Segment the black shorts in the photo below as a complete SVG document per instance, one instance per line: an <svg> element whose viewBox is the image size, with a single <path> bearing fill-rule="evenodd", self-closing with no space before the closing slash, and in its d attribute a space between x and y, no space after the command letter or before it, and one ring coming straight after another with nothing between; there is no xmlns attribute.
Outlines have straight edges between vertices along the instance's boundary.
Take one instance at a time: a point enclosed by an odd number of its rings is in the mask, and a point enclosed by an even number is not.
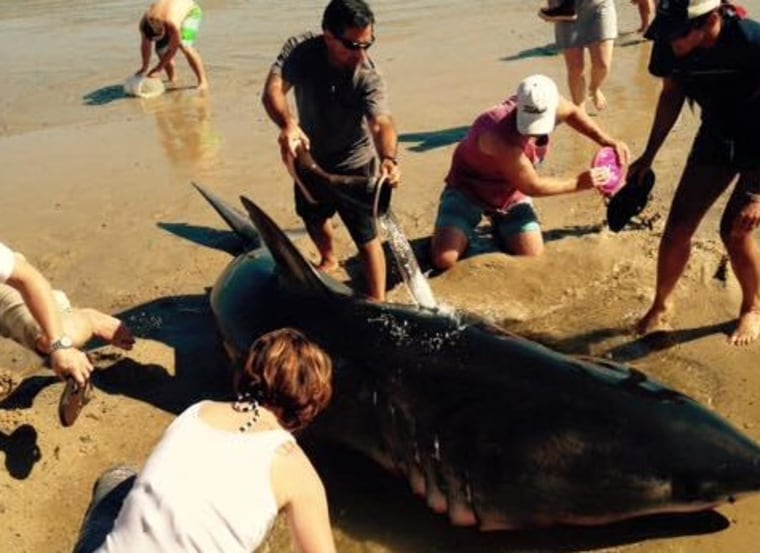
<svg viewBox="0 0 760 553"><path fill-rule="evenodd" d="M739 172L746 170L760 169L760 143L756 138L752 139L744 137L736 138L726 138L702 125L695 138L688 159L700 165L718 166L733 169Z"/></svg>
<svg viewBox="0 0 760 553"><path fill-rule="evenodd" d="M297 214L307 223L320 225L325 221L338 213L352 238L357 245L364 245L377 237L376 225L374 219L370 213L355 209L334 199L320 199L319 203L315 204L310 203L303 195L298 184L294 183L295 202ZM373 160L363 166L352 170L342 172L341 174L372 177L375 173L375 162ZM363 201L364 197L358 200Z"/></svg>

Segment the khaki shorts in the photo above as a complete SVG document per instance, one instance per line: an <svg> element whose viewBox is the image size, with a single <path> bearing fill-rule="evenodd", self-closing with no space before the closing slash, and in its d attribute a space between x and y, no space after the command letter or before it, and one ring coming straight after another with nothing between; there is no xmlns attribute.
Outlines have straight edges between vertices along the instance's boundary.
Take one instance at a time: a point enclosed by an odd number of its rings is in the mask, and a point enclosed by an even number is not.
<svg viewBox="0 0 760 553"><path fill-rule="evenodd" d="M14 288L6 284L0 284L0 335L11 339L33 351L37 351L37 342L42 334L42 330L27 307L20 293ZM53 298L64 319L71 313L71 304L63 291L53 290Z"/></svg>

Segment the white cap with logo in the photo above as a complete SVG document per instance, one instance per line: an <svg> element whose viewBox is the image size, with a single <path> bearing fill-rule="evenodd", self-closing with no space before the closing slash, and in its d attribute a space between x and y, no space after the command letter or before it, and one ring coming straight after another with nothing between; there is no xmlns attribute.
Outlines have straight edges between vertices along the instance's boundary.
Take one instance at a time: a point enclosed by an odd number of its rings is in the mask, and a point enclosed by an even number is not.
<svg viewBox="0 0 760 553"><path fill-rule="evenodd" d="M556 125L556 113L559 101L559 95L556 84L549 77L542 75L531 75L519 83L517 90L517 130L524 135L545 135L550 133Z"/></svg>

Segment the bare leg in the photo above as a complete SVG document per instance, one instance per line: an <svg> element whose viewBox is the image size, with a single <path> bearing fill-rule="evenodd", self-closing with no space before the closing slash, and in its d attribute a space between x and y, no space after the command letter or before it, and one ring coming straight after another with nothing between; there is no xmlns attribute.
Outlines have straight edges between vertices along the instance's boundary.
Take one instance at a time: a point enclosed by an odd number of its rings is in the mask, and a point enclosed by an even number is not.
<svg viewBox="0 0 760 553"><path fill-rule="evenodd" d="M432 264L437 268L443 270L451 268L457 262L468 247L468 238L466 234L456 227L443 227L435 229L432 239Z"/></svg>
<svg viewBox="0 0 760 553"><path fill-rule="evenodd" d="M654 0L633 0L633 3L637 4L638 9L640 17L640 26L637 32L644 33L647 29L650 23L652 14L654 10Z"/></svg>
<svg viewBox="0 0 760 553"><path fill-rule="evenodd" d="M338 268L338 261L334 251L332 226L329 220L325 220L321 222L306 222L306 228L309 235L319 251L321 258L319 263L317 269L324 272L329 272Z"/></svg>
<svg viewBox="0 0 760 553"><path fill-rule="evenodd" d="M732 266L742 291L742 304L740 310L737 327L730 337L729 342L734 345L746 345L757 340L760 335L760 251L752 235L752 230L735 228L734 223L737 217L748 203L749 199L746 194L748 182L755 183L760 176L760 171L749 171L742 174L723 215L721 222L721 237L727 249Z"/></svg>
<svg viewBox="0 0 760 553"><path fill-rule="evenodd" d="M607 105L607 101L601 90L601 85L608 75L612 61L614 44L613 40L600 41L589 46L589 50L591 62L591 76L589 86L589 94L594 105L597 110L601 111L605 109Z"/></svg>
<svg viewBox="0 0 760 553"><path fill-rule="evenodd" d="M541 231L534 232L524 232L501 238L501 240L507 252L514 255L529 256L537 256L542 254L544 250L544 243Z"/></svg>
<svg viewBox="0 0 760 553"><path fill-rule="evenodd" d="M175 69L176 67L175 62L173 59L167 63L165 67L165 72L168 80L173 86L175 83Z"/></svg>
<svg viewBox="0 0 760 553"><path fill-rule="evenodd" d="M73 308L64 314L63 320L65 333L70 336L76 347L82 347L93 337L101 339L119 348L128 350L133 347L135 340L130 330L118 319L95 309L89 308Z"/></svg>
<svg viewBox="0 0 760 553"><path fill-rule="evenodd" d="M586 83L584 73L584 48L568 48L563 51L567 72L568 84L573 103L585 110L585 97Z"/></svg>
<svg viewBox="0 0 760 553"><path fill-rule="evenodd" d="M725 190L735 175L730 170L709 166L698 166L689 159L682 175L671 206L665 230L660 242L657 266L657 279L655 297L650 308L637 324L636 331L642 335L667 328L672 309L672 295L676 284L687 264L690 254L691 238L708 209Z"/></svg>
<svg viewBox="0 0 760 553"><path fill-rule="evenodd" d="M198 83L197 87L199 91L204 91L208 89L208 82L202 60L197 51L192 46L183 47L183 52L188 62L196 76Z"/></svg>
<svg viewBox="0 0 760 553"><path fill-rule="evenodd" d="M369 242L359 246L359 252L362 259L369 296L379 301L385 301L386 289L386 265L385 256L380 239L376 238Z"/></svg>

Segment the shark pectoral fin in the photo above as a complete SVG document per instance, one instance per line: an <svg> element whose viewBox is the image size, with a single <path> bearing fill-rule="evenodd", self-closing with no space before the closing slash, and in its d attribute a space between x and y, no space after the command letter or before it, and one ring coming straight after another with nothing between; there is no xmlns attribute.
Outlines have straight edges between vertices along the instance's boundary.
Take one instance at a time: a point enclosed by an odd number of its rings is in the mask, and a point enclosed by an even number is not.
<svg viewBox="0 0 760 553"><path fill-rule="evenodd" d="M196 189L237 235L246 242L246 248L250 250L260 247L261 241L258 233L248 217L237 209L229 205L223 200L200 185L191 181L191 183Z"/></svg>

